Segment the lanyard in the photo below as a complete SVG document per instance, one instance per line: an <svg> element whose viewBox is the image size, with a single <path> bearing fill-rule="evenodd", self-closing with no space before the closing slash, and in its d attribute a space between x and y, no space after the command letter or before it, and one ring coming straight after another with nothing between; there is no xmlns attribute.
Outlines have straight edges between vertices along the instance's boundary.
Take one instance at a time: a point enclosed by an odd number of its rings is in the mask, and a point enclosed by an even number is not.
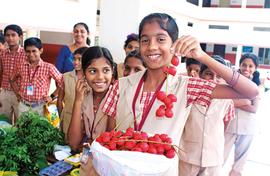
<svg viewBox="0 0 270 176"><path fill-rule="evenodd" d="M151 109L156 98L157 93L159 92L163 84L166 79L166 77L163 81L157 88L152 98L151 99L151 100L147 106L145 112L142 113L142 117L138 127L138 125L137 124L135 108L135 105L139 95L139 93L142 87L144 81L144 77L146 76L143 76L140 81L137 87L133 100L132 105L132 109L134 117L134 128L136 131L140 131L142 128L143 124L144 124Z"/></svg>
<svg viewBox="0 0 270 176"><path fill-rule="evenodd" d="M36 66L36 68L32 76L32 79L31 77L31 73L30 69L31 71L30 65L28 71L29 79L29 83L33 84L32 83L32 82L36 73L38 70L39 66Z"/></svg>

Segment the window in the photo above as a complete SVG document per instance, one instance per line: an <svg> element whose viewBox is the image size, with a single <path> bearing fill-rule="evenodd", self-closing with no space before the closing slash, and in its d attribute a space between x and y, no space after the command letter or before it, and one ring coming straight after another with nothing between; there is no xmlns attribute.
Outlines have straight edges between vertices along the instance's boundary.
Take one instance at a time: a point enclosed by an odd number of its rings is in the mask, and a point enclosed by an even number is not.
<svg viewBox="0 0 270 176"><path fill-rule="evenodd" d="M187 0L187 2L191 3L198 6L199 4L199 0Z"/></svg>
<svg viewBox="0 0 270 176"><path fill-rule="evenodd" d="M258 56L259 58L259 63L262 64L266 65L270 65L270 48L259 48Z"/></svg>

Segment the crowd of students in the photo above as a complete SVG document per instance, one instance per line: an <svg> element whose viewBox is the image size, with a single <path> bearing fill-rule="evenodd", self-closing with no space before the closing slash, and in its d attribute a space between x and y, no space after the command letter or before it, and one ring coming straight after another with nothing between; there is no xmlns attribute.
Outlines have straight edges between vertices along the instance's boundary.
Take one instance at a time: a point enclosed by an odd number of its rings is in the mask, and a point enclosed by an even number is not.
<svg viewBox="0 0 270 176"><path fill-rule="evenodd" d="M150 133L167 134L172 138L173 144L180 146L180 158L174 157L173 164L167 175L181 175L185 176L210 175L216 176L221 175L223 165L231 148L235 143L235 161L229 176L241 175L254 133L254 127L255 115L259 99L259 86L261 85L259 74L256 70L258 63L258 58L253 54L244 54L240 61L240 70L235 70L227 67L222 56L210 56L202 50L198 40L191 36L182 36L178 38L178 27L175 21L170 15L161 13L153 13L144 17L139 26L138 35L134 34L128 35L124 45L126 56L124 60L122 73L124 77L118 79L117 67L110 52L107 48L96 46L89 47L89 31L87 25L83 23L77 23L73 28L74 43L61 49L55 66L42 60L40 55L43 51L41 40L37 38L29 38L24 41L24 49L19 46L19 39L22 34L21 28L16 25L9 25L4 30L4 36L8 46L0 55L0 69L3 74L1 81L0 104L1 102L0 112L12 117L11 111L14 111L16 119L18 114L31 108L43 114L42 109L45 103L53 100L48 94L51 78L57 82L57 89L52 96L58 95L57 104L58 110L61 115L61 128L65 134L66 143L74 150L82 150L84 141L90 143L103 132L115 129L122 130L132 127L136 130ZM156 111L162 103L156 99L158 91L163 91L175 95L178 100L172 108L173 118L156 117ZM172 79L163 69L171 64L171 59L176 56L186 57L187 76L176 74ZM81 175L97 175L90 159L81 165Z"/></svg>

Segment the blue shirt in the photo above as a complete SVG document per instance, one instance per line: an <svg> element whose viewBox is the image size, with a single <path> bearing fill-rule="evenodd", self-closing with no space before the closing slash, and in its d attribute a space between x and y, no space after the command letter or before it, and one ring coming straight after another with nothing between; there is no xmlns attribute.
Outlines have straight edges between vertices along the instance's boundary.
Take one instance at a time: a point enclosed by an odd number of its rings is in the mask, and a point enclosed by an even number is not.
<svg viewBox="0 0 270 176"><path fill-rule="evenodd" d="M73 62L73 54L67 45L66 45L62 47L56 61L56 67L62 74L66 72L72 71L74 69Z"/></svg>

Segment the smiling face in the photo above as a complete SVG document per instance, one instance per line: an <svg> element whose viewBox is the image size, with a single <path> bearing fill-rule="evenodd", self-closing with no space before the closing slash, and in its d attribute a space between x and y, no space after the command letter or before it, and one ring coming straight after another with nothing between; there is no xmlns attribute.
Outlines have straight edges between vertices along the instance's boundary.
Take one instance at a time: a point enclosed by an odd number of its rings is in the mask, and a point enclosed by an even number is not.
<svg viewBox="0 0 270 176"><path fill-rule="evenodd" d="M28 60L30 63L35 65L36 63L37 65L40 59L40 55L42 54L43 50L42 48L40 49L35 46L27 46L25 50L26 55Z"/></svg>
<svg viewBox="0 0 270 176"><path fill-rule="evenodd" d="M244 59L242 63L240 65L240 71L242 75L248 78L251 78L256 69L256 66L252 59L248 58Z"/></svg>
<svg viewBox="0 0 270 176"><path fill-rule="evenodd" d="M88 67L86 68L85 73L85 77L88 84L93 90L94 92L98 93L102 93L108 90L109 87L112 81L113 73L112 67L108 64L107 60L103 57L95 59L94 59Z"/></svg>
<svg viewBox="0 0 270 176"><path fill-rule="evenodd" d="M89 33L85 28L83 25L77 25L73 30L73 36L76 44L77 43L82 43L86 42L87 36L88 38Z"/></svg>
<svg viewBox="0 0 270 176"><path fill-rule="evenodd" d="M159 24L155 21L151 21L153 22L146 23L143 28L141 33L140 40L140 52L149 70L154 69L161 69L165 66L169 64L173 56L174 55L170 53L170 48L172 44L172 40L166 30L161 29Z"/></svg>

